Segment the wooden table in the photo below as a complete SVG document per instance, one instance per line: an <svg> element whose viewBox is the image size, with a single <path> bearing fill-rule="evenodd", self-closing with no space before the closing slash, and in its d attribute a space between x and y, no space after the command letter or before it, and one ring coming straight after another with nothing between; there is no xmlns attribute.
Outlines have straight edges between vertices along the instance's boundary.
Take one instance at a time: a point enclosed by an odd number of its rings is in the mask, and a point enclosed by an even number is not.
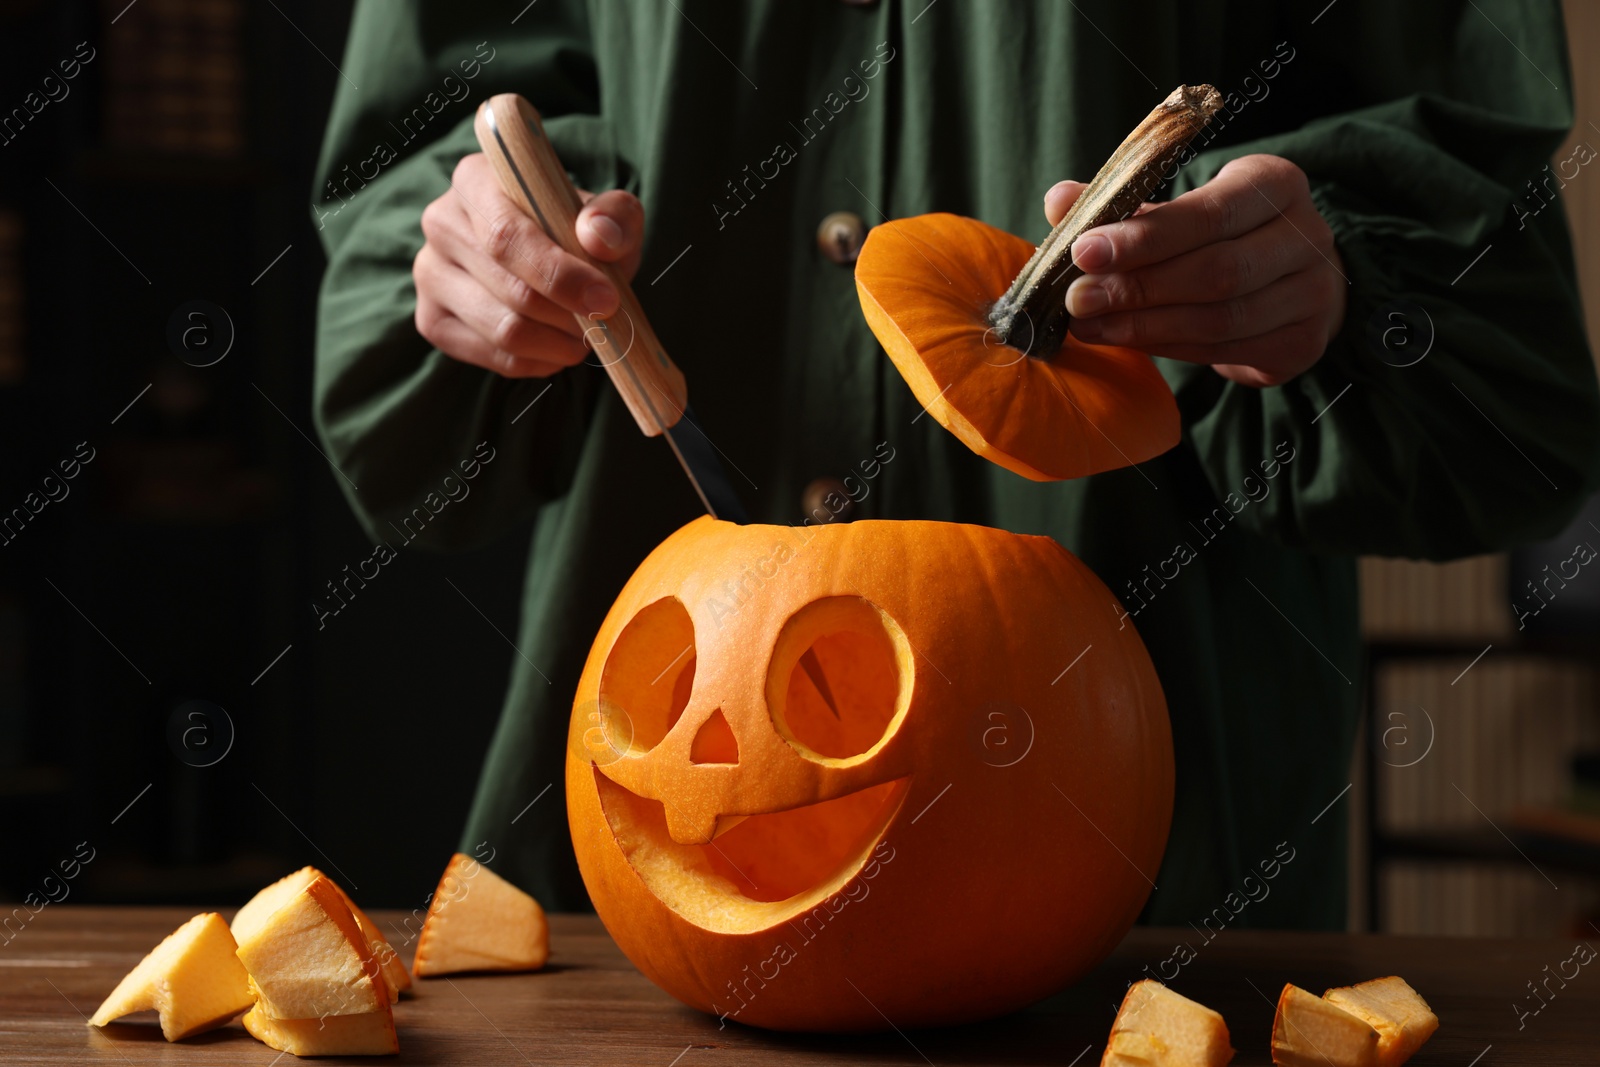
<svg viewBox="0 0 1600 1067"><path fill-rule="evenodd" d="M1441 1030L1411 1063L1487 1067L1515 1064L1588 1065L1600 1063L1600 959L1582 969L1545 1007L1519 1030L1516 1007L1535 1008L1526 983L1541 981L1573 954L1574 942L1441 939L1225 931L1208 944L1193 930L1137 929L1103 967L1068 993L992 1023L951 1029L840 1037L776 1034L718 1022L678 1004L634 971L593 916L552 916L552 962L543 973L419 980L416 995L395 1006L402 1053L388 1062L463 1065L623 1064L644 1067L743 1067L767 1064L1097 1064L1116 1005L1126 984L1169 958L1180 940L1198 952L1171 985L1225 1014L1241 1065L1267 1064L1273 1001L1286 980L1318 992L1328 987L1398 972L1423 992L1441 1019ZM84 1019L142 955L192 914L189 909L47 906L10 944L0 944L0 1064L273 1064L280 1055L250 1038L238 1024L172 1046L162 1040L153 1017L92 1030ZM397 929L399 915L374 912L381 928Z"/></svg>

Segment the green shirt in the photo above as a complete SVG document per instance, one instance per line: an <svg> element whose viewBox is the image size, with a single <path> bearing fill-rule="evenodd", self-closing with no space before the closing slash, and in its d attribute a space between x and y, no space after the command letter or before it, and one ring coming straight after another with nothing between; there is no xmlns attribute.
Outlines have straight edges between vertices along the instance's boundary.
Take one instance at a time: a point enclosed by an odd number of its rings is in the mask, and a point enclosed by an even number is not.
<svg viewBox="0 0 1600 1067"><path fill-rule="evenodd" d="M1238 926L1343 926L1346 817L1361 675L1355 555L1362 553L1445 559L1557 532L1597 482L1600 400L1583 330L1566 223L1546 164L1573 119L1565 41L1555 0L1282 5L1246 2L1177 3L763 0L612 4L541 0L512 20L511 6L364 0L358 5L328 130L315 205L329 259L322 295L316 378L317 424L356 513L374 537L443 551L482 543L535 517L514 673L462 841L495 843L502 871L556 910L584 905L561 802L566 725L576 681L601 618L638 561L699 508L667 447L641 435L599 368L581 365L546 380L509 381L436 352L414 331L411 262L423 241L418 218L474 144L471 113L490 94L514 90L532 99L580 186L633 189L644 201L648 228L636 288L755 521L798 524L807 483L875 469L857 516L965 521L1051 536L1085 560L1121 598L1159 670L1173 722L1178 784L1171 838L1146 918L1175 925L1223 912ZM1228 107L1170 192L1192 189L1243 153L1284 155L1306 171L1350 278L1348 322L1315 369L1278 388L1231 385L1206 368L1160 361L1185 418L1182 444L1142 466L1066 483L1034 484L977 458L922 411L862 321L851 273L817 251L818 221L842 209L873 223L935 210L966 214L1037 241L1046 231L1040 197L1060 178L1088 179L1127 133L1176 84L1215 83ZM1292 854L1264 899L1240 905L1243 879ZM476 463L470 497L432 508L463 461ZM1018 813L1047 826L1067 812Z"/></svg>

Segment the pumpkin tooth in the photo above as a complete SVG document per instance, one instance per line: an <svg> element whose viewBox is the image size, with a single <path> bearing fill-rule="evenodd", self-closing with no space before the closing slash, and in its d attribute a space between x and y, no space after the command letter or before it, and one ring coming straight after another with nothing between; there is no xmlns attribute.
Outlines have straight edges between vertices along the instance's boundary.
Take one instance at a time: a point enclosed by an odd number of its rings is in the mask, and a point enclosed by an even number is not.
<svg viewBox="0 0 1600 1067"><path fill-rule="evenodd" d="M750 816L741 814L737 815L721 815L716 818L715 825L714 837L720 837L746 820Z"/></svg>
<svg viewBox="0 0 1600 1067"><path fill-rule="evenodd" d="M667 803L665 807L666 822L669 835L674 842L681 845L703 845L712 841L717 832L718 816L715 812L686 810L682 805Z"/></svg>

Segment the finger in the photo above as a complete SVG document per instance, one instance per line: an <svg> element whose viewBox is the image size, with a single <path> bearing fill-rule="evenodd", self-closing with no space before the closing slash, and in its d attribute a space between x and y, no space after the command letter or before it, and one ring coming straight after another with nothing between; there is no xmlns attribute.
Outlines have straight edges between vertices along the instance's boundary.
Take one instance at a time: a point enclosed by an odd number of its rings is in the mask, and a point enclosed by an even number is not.
<svg viewBox="0 0 1600 1067"><path fill-rule="evenodd" d="M1212 365L1212 369L1224 379L1254 388L1263 388L1282 384L1297 375L1267 371L1253 366L1217 363Z"/></svg>
<svg viewBox="0 0 1600 1067"><path fill-rule="evenodd" d="M1270 332L1240 341L1211 345L1174 345L1154 346L1147 350L1149 354L1191 363L1214 366L1226 378L1256 387L1278 385L1295 377L1315 363L1326 347L1326 329L1314 320L1308 319L1286 325Z"/></svg>
<svg viewBox="0 0 1600 1067"><path fill-rule="evenodd" d="M492 260L565 309L576 314L612 314L618 305L617 293L606 275L593 265L565 251L547 236L542 227L501 191L499 181L480 152L464 158L456 170L452 188L463 201L480 249Z"/></svg>
<svg viewBox="0 0 1600 1067"><path fill-rule="evenodd" d="M1087 184L1073 180L1064 180L1051 187L1046 193L1044 199L1044 208L1047 220L1052 227L1058 224L1085 188Z"/></svg>
<svg viewBox="0 0 1600 1067"><path fill-rule="evenodd" d="M1277 217L1237 239L1210 244L1147 267L1117 273L1084 275L1073 282L1066 295L1068 313L1076 318L1169 305L1219 301L1254 292L1283 277L1321 262L1315 247L1301 237L1287 218Z"/></svg>
<svg viewBox="0 0 1600 1067"><path fill-rule="evenodd" d="M578 216L577 231L580 243L588 253L603 262L616 264L625 277L630 280L638 264L644 227L644 214L642 205L634 195L622 190L613 190L590 197Z"/></svg>
<svg viewBox="0 0 1600 1067"><path fill-rule="evenodd" d="M1303 171L1280 157L1253 155L1229 162L1210 182L1148 212L1089 231L1077 239L1072 250L1074 262L1087 273L1120 272L1147 266L1211 243L1236 237L1253 229L1285 210L1309 190Z"/></svg>
<svg viewBox="0 0 1600 1067"><path fill-rule="evenodd" d="M1056 184L1045 195L1045 211L1047 220L1052 227L1057 225L1086 188L1087 184L1071 180L1066 180ZM1148 201L1140 205L1135 214L1141 214L1158 206Z"/></svg>
<svg viewBox="0 0 1600 1067"><path fill-rule="evenodd" d="M570 311L555 303L475 248L468 248L459 262L461 267L498 302L529 319L543 324L576 338L581 337L587 323L582 324Z"/></svg>
<svg viewBox="0 0 1600 1067"><path fill-rule="evenodd" d="M419 290L415 321L420 334L442 352L459 361L482 367L508 377L546 377L563 369L560 364L538 359L524 359L497 349L425 293Z"/></svg>
<svg viewBox="0 0 1600 1067"><path fill-rule="evenodd" d="M424 249L462 267L499 302L527 317L554 327L575 337L581 337L584 327L568 310L556 304L485 254L479 246L463 205L451 198L442 198L425 209L423 216L423 229L428 241Z"/></svg>
<svg viewBox="0 0 1600 1067"><path fill-rule="evenodd" d="M583 341L560 329L525 316L497 300L463 268L433 253L425 246L414 265L420 294L424 289L433 301L476 333L491 348L521 358L570 365L582 361L588 349Z"/></svg>
<svg viewBox="0 0 1600 1067"><path fill-rule="evenodd" d="M1071 333L1087 342L1133 347L1145 351L1162 346L1208 346L1255 337L1299 321L1313 318L1325 304L1325 283L1318 273L1308 269L1280 279L1255 292L1218 301L1169 305L1072 320Z"/></svg>

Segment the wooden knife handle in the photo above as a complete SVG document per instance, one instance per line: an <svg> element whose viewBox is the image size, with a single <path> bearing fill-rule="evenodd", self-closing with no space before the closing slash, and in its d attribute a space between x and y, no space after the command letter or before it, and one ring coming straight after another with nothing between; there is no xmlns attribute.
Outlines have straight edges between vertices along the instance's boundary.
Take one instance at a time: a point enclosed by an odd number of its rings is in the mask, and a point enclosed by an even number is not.
<svg viewBox="0 0 1600 1067"><path fill-rule="evenodd" d="M679 422L688 402L685 377L664 351L631 288L612 265L594 260L579 244L575 226L582 202L543 129L538 111L521 95L509 93L494 96L481 103L474 122L477 139L492 163L506 194L543 227L549 237L566 251L606 273L619 295L619 309L609 316L575 314L587 342L599 358L644 434L654 437Z"/></svg>

